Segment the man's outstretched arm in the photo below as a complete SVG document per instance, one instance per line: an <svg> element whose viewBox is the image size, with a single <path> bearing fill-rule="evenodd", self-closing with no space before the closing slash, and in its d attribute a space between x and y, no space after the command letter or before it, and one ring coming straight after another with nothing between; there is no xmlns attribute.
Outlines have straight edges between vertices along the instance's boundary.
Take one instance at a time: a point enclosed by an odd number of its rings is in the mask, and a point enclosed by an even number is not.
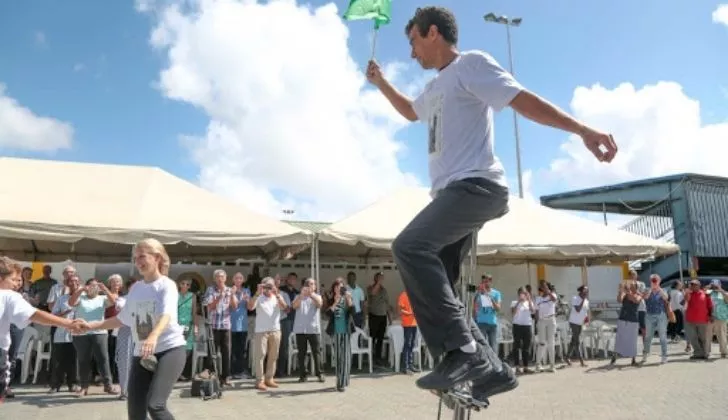
<svg viewBox="0 0 728 420"><path fill-rule="evenodd" d="M546 100L531 92L524 90L515 96L510 105L514 110L523 116L535 122L579 135L583 140L586 146L600 161L611 162L617 151L617 146L611 135L596 130L581 123L568 114Z"/></svg>
<svg viewBox="0 0 728 420"><path fill-rule="evenodd" d="M405 95L400 92L390 83L385 79L381 79L377 86L382 93L389 101L396 110L406 119L413 122L418 120L418 117L413 107L413 101Z"/></svg>
<svg viewBox="0 0 728 420"><path fill-rule="evenodd" d="M396 110L406 119L410 121L417 121L418 119L417 113L415 112L412 99L409 98L400 92L390 83L385 79L378 64L371 59L368 64L366 75L369 82L375 85L389 101Z"/></svg>

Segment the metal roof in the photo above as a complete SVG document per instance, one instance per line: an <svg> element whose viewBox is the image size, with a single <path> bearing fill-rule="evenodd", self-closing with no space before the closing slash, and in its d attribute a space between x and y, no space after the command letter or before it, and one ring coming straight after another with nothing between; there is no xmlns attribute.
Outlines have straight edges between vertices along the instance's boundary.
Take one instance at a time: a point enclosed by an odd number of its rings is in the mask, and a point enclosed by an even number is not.
<svg viewBox="0 0 728 420"><path fill-rule="evenodd" d="M612 200L605 200L604 196L600 196L599 203L588 202L588 197L602 194L637 190L643 188L662 184L695 181L703 183L716 183L722 185L728 185L728 178L692 173L684 173L666 176L651 178L566 192L541 196L540 200L541 204L554 208L561 209L584 211L600 211L605 210L610 213L635 214L623 206L623 199L617 196ZM651 201L637 201L630 202L636 207L650 206ZM572 200L581 198L586 201L578 203ZM573 199L567 204L558 201Z"/></svg>
<svg viewBox="0 0 728 420"><path fill-rule="evenodd" d="M310 221L304 221L282 220L285 222L297 228L301 228L309 231L313 233L317 233L329 226L332 222Z"/></svg>

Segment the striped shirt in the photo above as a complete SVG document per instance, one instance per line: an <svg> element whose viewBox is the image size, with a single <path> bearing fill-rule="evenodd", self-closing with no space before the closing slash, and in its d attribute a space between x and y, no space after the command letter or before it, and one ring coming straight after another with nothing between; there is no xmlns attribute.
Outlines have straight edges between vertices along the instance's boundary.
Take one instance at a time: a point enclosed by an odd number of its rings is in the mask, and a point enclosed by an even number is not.
<svg viewBox="0 0 728 420"><path fill-rule="evenodd" d="M213 329L220 330L231 330L231 320L230 305L232 301L232 292L230 287L225 286L223 290L219 291L214 285L207 288L203 301L203 305L206 307L215 300L222 294L222 298L214 308L208 309L208 318L207 322L211 325Z"/></svg>

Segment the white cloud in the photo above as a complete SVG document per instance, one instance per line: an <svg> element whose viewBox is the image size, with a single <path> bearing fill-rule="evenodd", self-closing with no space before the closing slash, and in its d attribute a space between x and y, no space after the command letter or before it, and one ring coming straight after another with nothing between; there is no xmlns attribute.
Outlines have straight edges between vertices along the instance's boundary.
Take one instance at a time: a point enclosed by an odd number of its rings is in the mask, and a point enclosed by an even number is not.
<svg viewBox="0 0 728 420"><path fill-rule="evenodd" d="M6 95L4 85L0 83L0 148L18 149L34 151L52 151L71 147L73 132L72 126L68 123L51 118L38 116L29 109L21 105L13 98Z"/></svg>
<svg viewBox="0 0 728 420"><path fill-rule="evenodd" d="M152 9L153 1L137 1L137 10L148 10L157 22L150 38L151 46L167 54L168 64L161 72L158 85L164 96L195 105L211 119L203 138L185 137L184 144L191 149L194 160L200 167L199 179L202 186L219 193L238 199L252 208L280 217L282 208L295 209L295 218L336 219L358 209L394 188L418 183L413 175L401 171L397 157L404 147L394 140L394 134L406 124L379 93L370 89L347 47L348 30L334 4L317 7L296 4L293 0L272 0L265 2L220 0L184 1L178 6L166 0L163 7ZM405 69L400 64L385 66L385 72L395 77ZM413 91L419 84L415 82L400 86Z"/></svg>
<svg viewBox="0 0 728 420"><path fill-rule="evenodd" d="M728 4L720 4L712 14L712 21L715 23L722 24L728 26Z"/></svg>
<svg viewBox="0 0 728 420"><path fill-rule="evenodd" d="M84 70L85 69L85 65L84 64L79 62L79 63L74 64L73 69L74 72L80 72Z"/></svg>
<svg viewBox="0 0 728 420"><path fill-rule="evenodd" d="M579 138L572 136L561 147L562 155L550 164L549 175L557 179L567 187L576 188L595 186L644 178L689 172L728 176L728 167L725 163L725 157L728 153L728 123L704 124L701 119L699 102L687 96L679 84L672 82L661 82L636 89L632 84L624 83L611 90L597 84L590 87L577 87L570 105L576 117L594 126L612 132L620 149L612 164L599 163L585 148Z"/></svg>

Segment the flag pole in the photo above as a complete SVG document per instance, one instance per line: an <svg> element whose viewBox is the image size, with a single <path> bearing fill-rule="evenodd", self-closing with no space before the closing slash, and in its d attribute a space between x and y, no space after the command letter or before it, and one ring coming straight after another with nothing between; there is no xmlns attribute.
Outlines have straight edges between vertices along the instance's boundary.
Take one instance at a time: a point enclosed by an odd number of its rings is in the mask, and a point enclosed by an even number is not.
<svg viewBox="0 0 728 420"><path fill-rule="evenodd" d="M375 23L373 31L372 45L371 56L371 60L374 60L375 56L376 47L377 41L378 28L376 24L377 23Z"/></svg>

